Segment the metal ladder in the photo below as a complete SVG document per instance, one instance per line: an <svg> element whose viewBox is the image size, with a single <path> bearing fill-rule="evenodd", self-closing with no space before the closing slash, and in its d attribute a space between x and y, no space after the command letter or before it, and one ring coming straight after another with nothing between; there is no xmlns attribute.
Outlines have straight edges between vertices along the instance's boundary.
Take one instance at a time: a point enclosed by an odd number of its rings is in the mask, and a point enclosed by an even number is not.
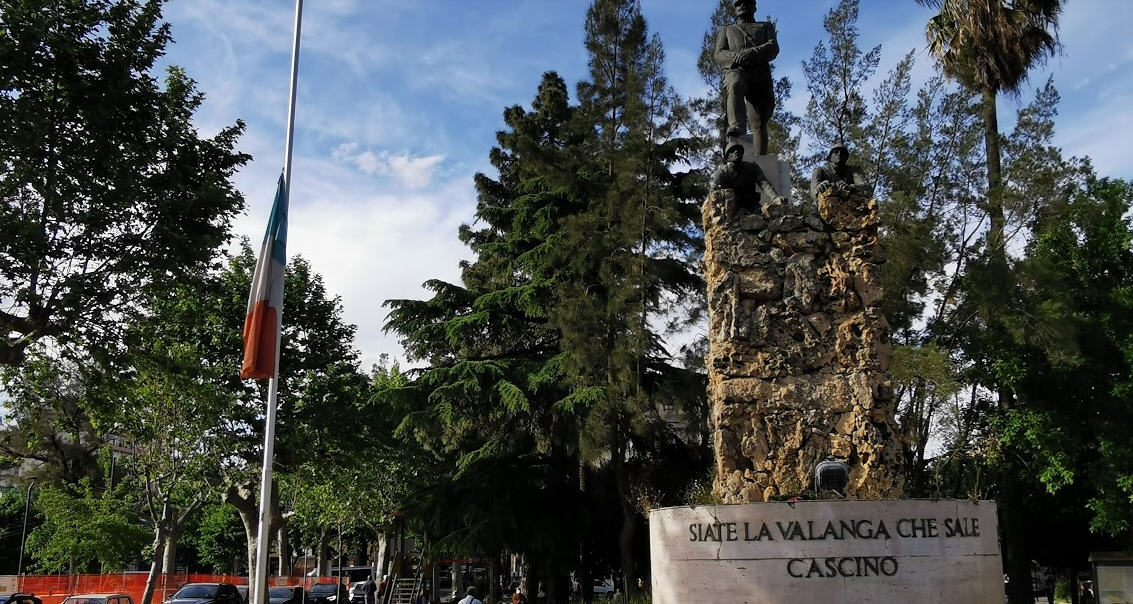
<svg viewBox="0 0 1133 604"><path fill-rule="evenodd" d="M421 581L419 577L411 577L409 578L397 578L394 584L389 600L389 604L413 604L419 590Z"/></svg>

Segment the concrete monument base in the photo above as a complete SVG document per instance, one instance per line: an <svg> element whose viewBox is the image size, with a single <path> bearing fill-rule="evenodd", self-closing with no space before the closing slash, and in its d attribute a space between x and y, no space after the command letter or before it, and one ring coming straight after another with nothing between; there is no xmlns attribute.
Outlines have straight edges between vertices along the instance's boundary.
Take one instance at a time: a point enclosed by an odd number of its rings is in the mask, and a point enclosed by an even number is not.
<svg viewBox="0 0 1133 604"><path fill-rule="evenodd" d="M803 602L842 604L878 603L953 604L997 604L1003 602L1004 595L995 503L987 501L949 500L834 501L827 500L653 509L650 515L652 570L652 601L656 604L686 604L692 602L716 604L796 604Z"/></svg>

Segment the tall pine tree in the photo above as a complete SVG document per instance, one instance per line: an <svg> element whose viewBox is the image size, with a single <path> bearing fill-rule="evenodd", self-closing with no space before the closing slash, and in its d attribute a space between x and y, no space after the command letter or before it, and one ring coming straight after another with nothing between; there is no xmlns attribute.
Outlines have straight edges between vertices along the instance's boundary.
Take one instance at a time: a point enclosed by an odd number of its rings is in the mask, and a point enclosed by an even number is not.
<svg viewBox="0 0 1133 604"><path fill-rule="evenodd" d="M695 148L695 142L679 136L683 105L669 87L662 72L664 53L658 36L650 36L638 2L630 0L594 0L585 21L585 45L589 55L589 79L578 85L579 118L595 135L584 142L586 163L574 185L587 207L565 221L561 247L569 274L560 287L551 320L562 332L565 367L572 390L570 400L582 406L582 453L592 464L607 464L618 493L622 514L619 536L620 564L628 593L636 589L640 489L645 486L640 470L651 463L644 458L650 444L664 439L672 429L661 412L667 404L695 403L703 399L703 380L674 366L655 324L664 320L668 307L683 299L699 300L702 286L696 263L701 244L698 239L699 205L703 192L689 186L685 175L672 171L673 163Z"/></svg>
<svg viewBox="0 0 1133 604"><path fill-rule="evenodd" d="M574 517L577 421L565 397L561 335L547 320L562 271L557 249L561 242L561 220L584 207L569 194L569 150L576 143L566 85L556 73L546 73L529 111L516 105L503 112L508 129L499 133L489 159L499 176L477 175L477 224L462 226L460 236L476 256L462 265L462 284L428 281L434 296L428 301L397 300L387 303L393 308L386 328L402 335L409 355L428 364L399 396L405 416L398 433L428 450L445 476L432 492L424 493L417 511L423 528L440 548L456 553L509 550L526 553L533 566L552 573L570 568L574 564L576 526L560 519Z"/></svg>
<svg viewBox="0 0 1133 604"><path fill-rule="evenodd" d="M599 0L590 7L585 27L592 77L578 85L579 107L570 107L564 82L554 74L546 75L530 112L517 106L504 111L507 125L490 157L499 177L478 176L477 225L462 227L461 236L477 256L463 267L462 284L428 282L435 295L428 301L393 300L388 328L404 336L408 352L429 364L405 391L406 418L400 432L420 443L450 468L454 486L436 498L433 510L455 517L448 527L434 526L454 548L525 551L549 573L587 563L591 552L603 549L599 532L582 539L581 548L562 549L571 540L554 531L586 528L587 513L572 513L580 525L547 520L582 498L601 497L609 477L619 512L618 565L634 587L643 546L642 493L654 493L661 479L703 471L689 459L703 461L704 455L660 455L680 446L677 407L687 403L691 424L701 424L704 380L700 373L677 366L663 344L666 328L685 324L703 310L702 282L695 267L702 247L697 226L702 195L693 178L670 167L694 151L697 141L679 136L690 115L662 76L663 51L659 39L650 36L637 2ZM458 495L463 484L496 487L515 503L502 511L498 497L483 501ZM696 467L676 474L657 470L667 457ZM455 530L475 516L474 530ZM692 449L703 451L703 439L692 438ZM663 484L670 497L680 488ZM550 581L552 595L561 582Z"/></svg>

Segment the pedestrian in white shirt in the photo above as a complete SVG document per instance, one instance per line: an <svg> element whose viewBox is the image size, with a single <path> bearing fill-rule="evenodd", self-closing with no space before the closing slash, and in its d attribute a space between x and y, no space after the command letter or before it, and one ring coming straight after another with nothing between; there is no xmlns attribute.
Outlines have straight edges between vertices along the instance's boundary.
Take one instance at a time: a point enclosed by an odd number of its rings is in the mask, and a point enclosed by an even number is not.
<svg viewBox="0 0 1133 604"><path fill-rule="evenodd" d="M477 591L474 586L469 586L466 591L466 597L460 600L458 604L483 604L481 600L476 597Z"/></svg>

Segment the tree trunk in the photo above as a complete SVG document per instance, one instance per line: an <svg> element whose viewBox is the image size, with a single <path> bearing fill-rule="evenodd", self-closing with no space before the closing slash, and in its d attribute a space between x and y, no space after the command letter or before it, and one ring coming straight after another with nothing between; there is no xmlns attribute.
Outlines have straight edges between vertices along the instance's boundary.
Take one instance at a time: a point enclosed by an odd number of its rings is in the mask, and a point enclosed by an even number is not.
<svg viewBox="0 0 1133 604"><path fill-rule="evenodd" d="M163 568L165 573L176 573L176 556L178 547L179 537L178 531L170 531L166 536L164 546L164 551Z"/></svg>
<svg viewBox="0 0 1133 604"><path fill-rule="evenodd" d="M229 486L222 497L223 501L232 505L237 511L245 531L247 547L247 563L249 586L254 586L256 581L256 549L258 538L258 507L255 492L251 483L246 482L236 485ZM249 593L249 603L256 604L266 601L262 593L257 599L256 594Z"/></svg>
<svg viewBox="0 0 1133 604"><path fill-rule="evenodd" d="M155 528L155 538L153 546L152 562L141 604L149 604L152 600L155 591L158 578L163 571L167 573L176 571L176 555L179 538L185 524L200 508L206 500L204 496L199 496L184 509L180 515L176 515L167 497L163 497L160 517L152 517L153 512L151 507L151 515Z"/></svg>
<svg viewBox="0 0 1133 604"><path fill-rule="evenodd" d="M634 507L629 482L629 476L628 469L625 464L623 444L615 426L616 422L612 422L610 429L613 443L611 460L614 477L619 497L622 513L622 523L619 533L619 549L623 580L622 592L627 600L636 590L636 572L633 548L636 525L636 511Z"/></svg>
<svg viewBox="0 0 1133 604"><path fill-rule="evenodd" d="M581 597L585 604L591 604L593 597L593 578L591 574L590 564L589 545L586 539L587 530L579 530L579 556L580 578ZM583 461L580 452L578 462L578 473L579 505L578 518L585 520L588 512L587 503L587 488L586 465ZM581 440L578 446L581 452ZM580 440L581 438L581 426L580 428Z"/></svg>
<svg viewBox="0 0 1133 604"><path fill-rule="evenodd" d="M1005 568L1008 578L1007 589L1008 603L1013 604L1033 604L1034 600L1032 593L1030 559L1027 551L1025 534L1027 529L1023 520L1027 512L1024 508L1020 486L1017 478L1011 468L1006 468L1001 473L1000 485L1001 493L999 508L1003 531L1003 548Z"/></svg>
<svg viewBox="0 0 1133 604"><path fill-rule="evenodd" d="M528 604L538 604L537 596L538 592L538 574L540 570L533 559L527 557L525 573L523 580L524 588L524 593L527 597Z"/></svg>
<svg viewBox="0 0 1133 604"><path fill-rule="evenodd" d="M455 562L453 562L450 567L451 583L453 591L452 598L453 602L457 600L464 589L463 578L461 571L461 565Z"/></svg>
<svg viewBox="0 0 1133 604"><path fill-rule="evenodd" d="M329 564L330 550L326 531L319 531L319 536L316 545L316 564L318 576L329 576Z"/></svg>
<svg viewBox="0 0 1133 604"><path fill-rule="evenodd" d="M988 187L987 209L990 225L988 239L988 259L994 270L997 283L1007 284L1006 230L1003 200L1003 185L1000 142L997 113L996 90L986 87L982 91L982 102ZM1023 520L1024 509L1018 478L1010 467L1000 473L1001 495L999 501L1004 539L1003 543L1006 571L1008 578L1007 589L1008 601L1013 604L1033 602L1029 558L1026 553ZM1009 411L1013 403L1013 393L1006 387L997 385L1000 413ZM989 326L993 331L1003 332L997 309L989 309ZM1008 302L1009 290L1004 289L993 303L1001 306Z"/></svg>
<svg viewBox="0 0 1133 604"><path fill-rule="evenodd" d="M223 501L232 505L237 511L245 530L247 545L249 586L255 586L256 556L258 538L259 504L255 487L250 481L234 485L230 485L221 497ZM278 485L273 481L271 494L272 500L269 506L270 515L268 535L273 535L278 529L284 525L284 519L280 513L278 505ZM260 595L260 599L256 599L254 594L249 593L249 602L256 604L267 601L266 592ZM270 538L268 543L263 547L271 547Z"/></svg>
<svg viewBox="0 0 1133 604"><path fill-rule="evenodd" d="M498 554L490 556L490 561L488 571L488 593L489 601L494 603L499 601L500 598L498 576Z"/></svg>
<svg viewBox="0 0 1133 604"><path fill-rule="evenodd" d="M378 538L378 553L376 559L376 564L378 579L388 576L389 572L389 564L390 546L388 532L384 531L379 533Z"/></svg>
<svg viewBox="0 0 1133 604"><path fill-rule="evenodd" d="M1005 262L1005 218L1002 198L1003 188L1000 143L1000 136L998 130L996 91L986 88L982 91L984 131L988 185L987 209L990 222L988 249L994 262Z"/></svg>
<svg viewBox="0 0 1133 604"><path fill-rule="evenodd" d="M289 577L291 573L290 554L290 545L287 536L286 523L277 530L277 536L279 547L279 560L277 576L284 577Z"/></svg>
<svg viewBox="0 0 1133 604"><path fill-rule="evenodd" d="M161 529L159 524L159 528L155 532L155 537L153 545L153 552L151 556L151 568L148 574L143 594L139 604L151 604L156 586L157 580L162 571L163 565L163 559L161 546L165 539L164 530Z"/></svg>
<svg viewBox="0 0 1133 604"><path fill-rule="evenodd" d="M434 559L430 559L431 575L431 581L430 585L432 586L430 597L430 602L433 604L439 604L440 600L439 589L439 566Z"/></svg>
<svg viewBox="0 0 1133 604"><path fill-rule="evenodd" d="M256 584L256 562L258 538L257 514L254 513L249 515L244 512L239 513L245 531L246 541L246 551L249 585L252 586ZM249 594L249 602L252 602L252 596Z"/></svg>

